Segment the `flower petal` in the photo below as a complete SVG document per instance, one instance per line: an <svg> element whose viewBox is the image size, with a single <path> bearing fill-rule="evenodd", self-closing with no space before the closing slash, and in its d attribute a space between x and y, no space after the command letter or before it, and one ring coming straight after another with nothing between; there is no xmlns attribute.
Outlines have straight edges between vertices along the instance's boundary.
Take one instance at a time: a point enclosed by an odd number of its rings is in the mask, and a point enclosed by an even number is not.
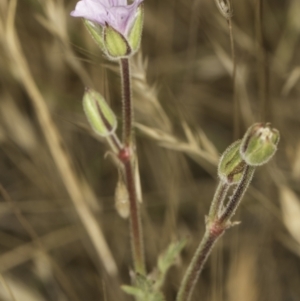
<svg viewBox="0 0 300 301"><path fill-rule="evenodd" d="M108 0L113 8L113 6L127 6L127 0Z"/></svg>
<svg viewBox="0 0 300 301"><path fill-rule="evenodd" d="M89 20L97 23L103 26L107 23L126 37L130 30L132 26L136 16L137 6L144 0L136 0L131 4L127 6L127 0L80 0L77 4L75 10L71 12L71 15L75 17L82 17Z"/></svg>
<svg viewBox="0 0 300 301"><path fill-rule="evenodd" d="M74 11L71 12L71 15L75 17L82 17L89 20L100 24L101 25L105 25L105 22L107 22L107 17L106 19L107 11L106 9L99 1L95 0L82 0L77 3L77 4Z"/></svg>

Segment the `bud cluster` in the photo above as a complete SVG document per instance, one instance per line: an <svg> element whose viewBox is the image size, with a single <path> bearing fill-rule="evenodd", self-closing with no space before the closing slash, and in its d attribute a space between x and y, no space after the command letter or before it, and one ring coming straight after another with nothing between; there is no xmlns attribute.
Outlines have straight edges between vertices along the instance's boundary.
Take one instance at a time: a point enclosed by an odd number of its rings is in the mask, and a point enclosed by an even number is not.
<svg viewBox="0 0 300 301"><path fill-rule="evenodd" d="M253 166L253 167L262 165L268 162L273 156L275 154L280 137L278 129L271 128L269 123L264 124L262 123L254 123L247 131L242 140L239 140L235 142L227 148L221 157L219 163L218 174L220 179L230 185L239 183L245 170L246 166Z"/></svg>

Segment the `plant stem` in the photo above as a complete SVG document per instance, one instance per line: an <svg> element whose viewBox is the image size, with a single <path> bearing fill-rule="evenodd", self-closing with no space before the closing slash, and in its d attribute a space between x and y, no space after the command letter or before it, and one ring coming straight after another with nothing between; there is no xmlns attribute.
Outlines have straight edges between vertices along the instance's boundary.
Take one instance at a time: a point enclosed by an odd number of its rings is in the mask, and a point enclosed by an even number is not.
<svg viewBox="0 0 300 301"><path fill-rule="evenodd" d="M137 200L136 187L135 178L132 160L124 163L125 174L126 184L129 196L130 208L130 224L131 244L133 253L133 257L135 272L144 275L146 274L144 259L144 252L142 234L142 229L139 208L139 204Z"/></svg>
<svg viewBox="0 0 300 301"><path fill-rule="evenodd" d="M122 93L123 93L122 97L123 103L122 102L123 108L123 141L124 145L128 147L132 145L133 129L132 125L133 121L133 106L131 96L131 83L130 72L129 59L127 58L123 58L121 59L120 60L121 71L122 89Z"/></svg>
<svg viewBox="0 0 300 301"><path fill-rule="evenodd" d="M255 167L250 166L246 165L245 170L243 174L243 176L240 182L236 188L234 192L232 197L231 197L224 210L219 219L220 223L225 224L229 221L234 214L242 199L250 183L254 173L255 169Z"/></svg>
<svg viewBox="0 0 300 301"><path fill-rule="evenodd" d="M229 187L229 186L226 182L220 181L217 188L211 205L209 213L209 220L214 220L217 216L217 215L223 207L224 200L227 194Z"/></svg>
<svg viewBox="0 0 300 301"><path fill-rule="evenodd" d="M130 228L131 242L135 272L146 276L146 272L144 258L143 239L139 205L137 198L135 171L135 148L134 144L133 119L133 105L131 97L131 88L130 67L128 58L122 58L120 61L121 70L122 90L123 123L123 142L124 148L119 151L119 157L124 166L126 185L129 196L130 208Z"/></svg>
<svg viewBox="0 0 300 301"><path fill-rule="evenodd" d="M217 240L223 235L225 231L233 225L230 220L234 214L244 194L248 187L256 168L246 165L241 181L237 186L232 196L220 216L217 214L221 212L223 206L223 202L228 191L228 184L220 182L217 188L209 213L209 217L206 223L206 230L204 235L187 270L185 274L179 289L176 301L189 301L193 292L199 276L210 253Z"/></svg>
<svg viewBox="0 0 300 301"><path fill-rule="evenodd" d="M181 284L179 290L176 301L188 301L190 300L199 276L208 257L213 247L219 238L221 237L225 230L225 228L219 228L217 224L208 224L204 235L186 272Z"/></svg>

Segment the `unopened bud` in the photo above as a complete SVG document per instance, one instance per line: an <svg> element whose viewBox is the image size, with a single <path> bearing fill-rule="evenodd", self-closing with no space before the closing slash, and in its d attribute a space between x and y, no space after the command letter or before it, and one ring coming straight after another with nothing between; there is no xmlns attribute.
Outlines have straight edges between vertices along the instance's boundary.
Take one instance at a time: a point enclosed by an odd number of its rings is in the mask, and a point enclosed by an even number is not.
<svg viewBox="0 0 300 301"><path fill-rule="evenodd" d="M240 154L240 150L241 140L238 140L229 146L225 151L221 157L219 162L218 171L218 175L220 179L230 185L232 184L236 184L241 180L246 164L244 160L242 158Z"/></svg>
<svg viewBox="0 0 300 301"><path fill-rule="evenodd" d="M271 128L269 123L265 124L261 123L256 123L249 128L243 138L241 144L240 149L240 153L242 157L248 165L254 166L258 166L263 164L269 161L273 156L275 154L280 137L279 130Z"/></svg>
<svg viewBox="0 0 300 301"><path fill-rule="evenodd" d="M118 213L122 218L127 219L129 216L130 209L129 208L129 197L127 189L125 183L121 180L119 180L115 191L115 207Z"/></svg>
<svg viewBox="0 0 300 301"><path fill-rule="evenodd" d="M102 95L91 89L86 89L83 100L83 106L85 114L91 126L95 132L101 136L105 137L110 135L116 131L117 125L117 120L115 115L106 102Z"/></svg>

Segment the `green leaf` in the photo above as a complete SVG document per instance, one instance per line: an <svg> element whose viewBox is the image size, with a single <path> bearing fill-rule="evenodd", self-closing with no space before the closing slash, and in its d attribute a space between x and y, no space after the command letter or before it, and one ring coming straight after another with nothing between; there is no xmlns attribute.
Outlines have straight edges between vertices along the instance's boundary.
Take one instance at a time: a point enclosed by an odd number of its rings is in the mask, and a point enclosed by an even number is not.
<svg viewBox="0 0 300 301"><path fill-rule="evenodd" d="M186 239L182 239L182 240L177 242L171 243L166 251L159 257L158 264L158 268L161 273L166 273L170 267L174 264L176 259L182 250L185 246L187 241Z"/></svg>
<svg viewBox="0 0 300 301"><path fill-rule="evenodd" d="M180 253L185 246L187 242L187 240L185 239L179 240L181 241L171 243L167 249L163 254L159 256L158 262L158 266L159 274L157 280L155 284L155 290L159 290L163 284L167 273L169 269L175 262Z"/></svg>
<svg viewBox="0 0 300 301"><path fill-rule="evenodd" d="M140 299L145 297L145 292L143 292L143 290L139 288L131 286L126 285L122 285L121 288L123 291L130 295L135 296L135 297Z"/></svg>
<svg viewBox="0 0 300 301"><path fill-rule="evenodd" d="M144 290L141 288L132 286L124 285L120 287L122 288L122 290L128 294L133 296L139 301L165 301L165 299L162 293L160 292L153 291L152 288L150 291L146 290Z"/></svg>

